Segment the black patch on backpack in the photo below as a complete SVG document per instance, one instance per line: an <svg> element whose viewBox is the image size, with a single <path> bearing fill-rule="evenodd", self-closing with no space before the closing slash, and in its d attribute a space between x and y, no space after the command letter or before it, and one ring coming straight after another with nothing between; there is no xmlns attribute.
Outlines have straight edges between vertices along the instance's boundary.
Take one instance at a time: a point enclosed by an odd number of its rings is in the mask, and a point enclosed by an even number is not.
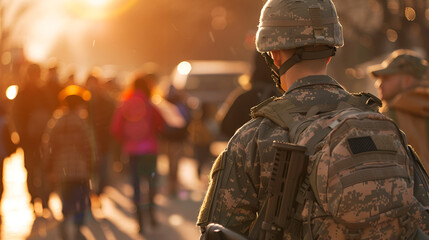
<svg viewBox="0 0 429 240"><path fill-rule="evenodd" d="M370 136L366 136L364 137L350 138L347 140L350 148L353 154L359 154L359 153L375 151L377 150L377 148L374 142Z"/></svg>

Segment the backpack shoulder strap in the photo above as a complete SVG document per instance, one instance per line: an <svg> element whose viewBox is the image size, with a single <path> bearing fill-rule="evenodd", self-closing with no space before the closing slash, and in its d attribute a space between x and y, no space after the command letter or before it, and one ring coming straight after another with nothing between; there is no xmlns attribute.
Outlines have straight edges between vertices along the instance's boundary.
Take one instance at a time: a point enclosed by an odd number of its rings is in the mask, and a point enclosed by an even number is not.
<svg viewBox="0 0 429 240"><path fill-rule="evenodd" d="M357 93L351 93L350 97L346 102L354 107L360 108L360 109L369 111L378 112L379 109L382 105L382 101L371 93L361 92Z"/></svg>
<svg viewBox="0 0 429 240"><path fill-rule="evenodd" d="M286 99L281 98L271 97L251 109L251 117L254 118L260 117L264 117L269 119L278 125L285 129L289 129L289 126L294 122L290 113L290 109L297 107L293 103Z"/></svg>

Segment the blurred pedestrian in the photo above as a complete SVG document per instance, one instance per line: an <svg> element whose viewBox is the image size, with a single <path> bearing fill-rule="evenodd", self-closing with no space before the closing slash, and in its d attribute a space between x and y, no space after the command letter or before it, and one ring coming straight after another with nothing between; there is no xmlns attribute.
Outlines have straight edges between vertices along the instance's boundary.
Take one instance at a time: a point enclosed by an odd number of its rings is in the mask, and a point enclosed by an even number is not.
<svg viewBox="0 0 429 240"><path fill-rule="evenodd" d="M8 119L5 105L4 98L3 100L0 104L0 201L1 201L3 193L3 169L4 159L8 157L16 151L16 145L12 142L11 138L11 134L9 126L9 119ZM0 221L1 223L1 219L0 217Z"/></svg>
<svg viewBox="0 0 429 240"><path fill-rule="evenodd" d="M426 169L429 169L429 82L427 78L428 62L413 51L405 49L400 49L393 52L379 65L374 65L369 68L370 72L377 80L375 84L378 90L380 98L383 100L383 107L381 112L392 118L405 133L409 144L413 146L420 157Z"/></svg>
<svg viewBox="0 0 429 240"><path fill-rule="evenodd" d="M59 92L63 89L59 81L58 72L57 73L58 68L57 63L51 63L47 70L47 73L44 79L44 83L41 87L45 97L47 99L47 103L46 107L48 110L51 116L55 110L59 107L60 103L58 97ZM52 191L52 186L50 186L49 181L44 180L44 193L47 202Z"/></svg>
<svg viewBox="0 0 429 240"><path fill-rule="evenodd" d="M24 162L27 173L27 185L33 207L35 207L34 203L41 201L42 209L48 209L48 204L49 196L46 190L46 181L41 154L41 138L46 125L52 114L52 106L46 93L41 86L41 67L37 64L32 63L27 67L23 83L20 87L16 97L13 103L12 111L13 121L16 129L19 135L20 140L19 144L22 148L24 152ZM37 208L34 208L36 214L41 214Z"/></svg>
<svg viewBox="0 0 429 240"><path fill-rule="evenodd" d="M250 90L243 90L241 87L233 91L228 97L221 107L216 116L220 126L220 130L224 136L230 138L234 134L236 130L249 120L251 119L250 114L250 109L270 97L275 96L280 96L280 93L273 84L273 80L271 78L271 70L270 70L261 54L256 51L254 58L253 72L250 81L251 86Z"/></svg>
<svg viewBox="0 0 429 240"><path fill-rule="evenodd" d="M58 65L54 64L50 66L49 65L48 70L43 87L42 87L46 94L49 100L49 102L51 106L49 107L52 109L52 113L59 105L58 94L61 91L62 87L59 81L58 72Z"/></svg>
<svg viewBox="0 0 429 240"><path fill-rule="evenodd" d="M136 207L136 215L139 225L139 232L143 235L143 214L140 183L141 178L147 179L149 187L148 193L149 201L149 213L152 226L156 226L157 222L155 217L154 208L154 197L156 193L157 174L158 134L164 129L164 122L159 112L152 104L150 100L154 83L154 76L140 73L136 73L133 82L133 90L126 95L124 99L115 112L111 127L111 131L116 138L121 142L123 151L129 155L129 160L131 175L131 179L134 190L134 195L133 199Z"/></svg>
<svg viewBox="0 0 429 240"><path fill-rule="evenodd" d="M96 195L98 196L102 193L104 188L108 185L108 179L110 162L109 162L111 154L112 154L111 149L113 138L109 131L111 122L115 108L115 101L109 97L102 87L99 77L91 73L87 78L85 86L91 93L92 97L89 103L89 114L90 126L94 133L97 152L98 160L95 164L95 185Z"/></svg>
<svg viewBox="0 0 429 240"><path fill-rule="evenodd" d="M70 85L63 89L58 96L61 104L61 108L57 109L53 115L47 126L48 126L43 138L47 172L50 181L53 186L58 189L59 194L62 204L62 211L64 219L60 226L60 231L62 239L85 239L79 228L84 224L84 218L87 211L90 211L90 192L91 164L94 159L94 145L91 141L91 134L88 122L88 114L86 102L90 100L91 96L90 92L80 86L74 85ZM67 232L67 221L73 219L74 227L74 233ZM71 233L76 237L71 237Z"/></svg>
<svg viewBox="0 0 429 240"><path fill-rule="evenodd" d="M171 85L165 98L166 101L171 104L175 111L176 118L180 119L179 124L172 125L166 120L167 126L163 134L163 145L164 143L166 148L166 152L169 162L169 175L168 177L169 187L168 191L170 196L176 196L178 189L179 182L178 181L178 174L179 160L183 157L184 153L185 142L186 142L188 135L187 129L191 121L191 112L188 106L187 106L185 93L175 88ZM166 119L168 116L163 117Z"/></svg>
<svg viewBox="0 0 429 240"><path fill-rule="evenodd" d="M213 156L210 151L210 146L214 139L214 135L210 129L208 125L211 124L208 122L214 119L210 118L209 111L210 105L206 103L203 103L200 109L193 114L193 118L191 122L188 127L190 143L193 145L194 157L197 161L197 170L198 178L201 179L202 169L204 165L212 160Z"/></svg>

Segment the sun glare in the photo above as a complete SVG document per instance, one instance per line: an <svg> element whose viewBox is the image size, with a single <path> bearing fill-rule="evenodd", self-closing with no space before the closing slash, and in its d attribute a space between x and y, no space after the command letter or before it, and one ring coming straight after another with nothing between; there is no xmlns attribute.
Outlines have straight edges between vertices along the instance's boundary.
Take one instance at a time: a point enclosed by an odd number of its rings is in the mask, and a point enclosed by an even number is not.
<svg viewBox="0 0 429 240"><path fill-rule="evenodd" d="M30 233L31 229L31 225L34 220L34 216L29 203L30 197L27 191L26 180L26 171L24 167L23 157L23 153L22 149L18 149L17 153L13 154L10 158L5 159L4 166L4 177L5 189L1 207L3 222L1 226L2 229L0 239L25 239Z"/></svg>
<svg viewBox="0 0 429 240"><path fill-rule="evenodd" d="M117 16L121 14L131 8L139 0L119 0L115 1L111 0L68 0L66 5L70 11L74 14L79 17L88 19L99 20Z"/></svg>
<svg viewBox="0 0 429 240"><path fill-rule="evenodd" d="M102 7L109 3L109 1L107 0L87 0L88 4L95 7Z"/></svg>

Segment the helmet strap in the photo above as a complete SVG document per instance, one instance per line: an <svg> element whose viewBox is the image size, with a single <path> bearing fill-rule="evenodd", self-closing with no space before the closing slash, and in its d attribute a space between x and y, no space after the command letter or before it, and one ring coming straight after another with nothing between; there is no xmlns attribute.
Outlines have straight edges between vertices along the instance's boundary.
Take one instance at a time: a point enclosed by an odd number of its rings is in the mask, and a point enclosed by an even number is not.
<svg viewBox="0 0 429 240"><path fill-rule="evenodd" d="M293 66L303 60L312 60L326 58L330 57L335 55L336 51L336 47L329 47L328 49L315 51L305 51L305 47L301 47L296 49L293 55L278 68L274 63L273 59L266 53L262 54L266 61L272 72L272 77L275 83L277 88L279 89L281 93L285 92L283 88L282 90L280 77L284 74Z"/></svg>
<svg viewBox="0 0 429 240"><path fill-rule="evenodd" d="M271 70L271 76L276 85L277 88L282 94L286 92L282 89L281 84L280 78L279 71L278 67L275 65L273 60L270 55L266 52L265 52L261 54L264 58L267 64Z"/></svg>

